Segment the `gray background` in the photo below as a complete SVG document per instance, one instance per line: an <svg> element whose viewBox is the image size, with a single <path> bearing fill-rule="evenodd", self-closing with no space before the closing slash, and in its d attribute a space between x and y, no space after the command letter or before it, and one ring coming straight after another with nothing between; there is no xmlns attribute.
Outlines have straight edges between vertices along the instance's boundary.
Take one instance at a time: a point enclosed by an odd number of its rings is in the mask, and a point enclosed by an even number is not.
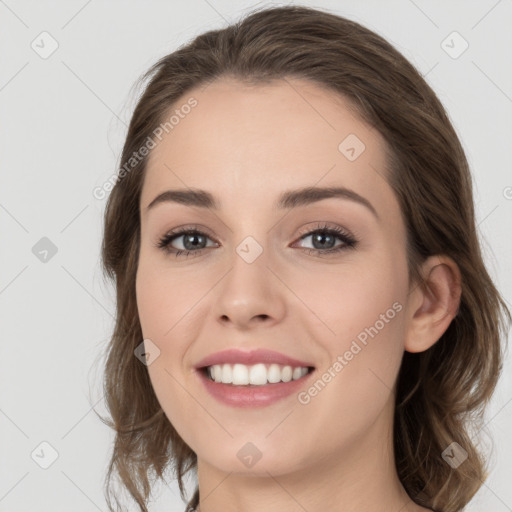
<svg viewBox="0 0 512 512"><path fill-rule="evenodd" d="M115 172L127 124L136 99L133 83L155 60L206 29L223 27L251 8L273 2L193 0L178 4L168 1L125 1L76 0L64 2L0 0L0 37L3 50L0 75L1 137L0 223L2 227L0 301L3 322L0 363L0 511L107 511L101 488L112 440L111 431L98 420L92 408L105 415L101 385L102 353L113 324L113 290L103 282L99 261L104 201L93 198L92 191ZM324 7L355 20L386 37L423 73L446 107L465 148L474 175L476 211L486 262L500 290L511 304L512 279L511 260L512 175L511 171L512 109L512 1L339 1L302 2L313 7ZM512 373L510 357L488 412L488 432L495 440L490 457L494 469L467 511L512 511L512 440ZM183 511L175 481L156 488L151 511ZM46 470L39 466L52 463L52 449L59 455ZM490 447L490 436L482 434L482 442ZM59 46L49 57L52 44ZM466 40L469 46L460 56Z"/></svg>

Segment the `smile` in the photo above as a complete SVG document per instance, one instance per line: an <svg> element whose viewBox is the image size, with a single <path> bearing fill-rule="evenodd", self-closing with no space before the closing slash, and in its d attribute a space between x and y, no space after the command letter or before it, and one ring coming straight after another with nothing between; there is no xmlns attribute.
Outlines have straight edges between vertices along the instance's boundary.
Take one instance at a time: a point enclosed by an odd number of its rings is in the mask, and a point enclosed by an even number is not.
<svg viewBox="0 0 512 512"><path fill-rule="evenodd" d="M240 364L220 364L202 368L196 370L196 374L199 378L207 393L223 405L240 408L256 408L268 406L292 396L296 395L307 388L307 382L315 372L314 367L295 367L273 364L267 365L259 363L251 366Z"/></svg>
<svg viewBox="0 0 512 512"><path fill-rule="evenodd" d="M262 386L269 384L285 383L293 380L297 380L308 374L311 368L305 367L293 367L289 365L269 364L259 363L251 366L243 364L216 364L205 368L206 374L212 381L224 384L229 384L235 386L245 386L249 385Z"/></svg>

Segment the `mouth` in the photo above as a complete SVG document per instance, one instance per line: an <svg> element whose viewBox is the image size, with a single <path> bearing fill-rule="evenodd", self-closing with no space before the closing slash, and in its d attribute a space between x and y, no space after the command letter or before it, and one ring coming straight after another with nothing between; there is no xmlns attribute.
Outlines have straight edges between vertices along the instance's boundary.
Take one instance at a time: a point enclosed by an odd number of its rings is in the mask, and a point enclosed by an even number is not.
<svg viewBox="0 0 512 512"><path fill-rule="evenodd" d="M294 367L287 365L257 363L253 365L235 364L224 363L203 367L196 369L196 373L203 385L203 389L221 404L237 408L258 408L265 407L298 395L300 391L306 389L309 381L315 373L315 368L310 366L300 366Z"/></svg>
<svg viewBox="0 0 512 512"><path fill-rule="evenodd" d="M243 350L233 348L212 354L202 360L195 366L196 374L199 378L205 391L222 404L232 407L260 407L267 406L291 397L305 387L315 372L315 368L310 362L297 359L276 351L263 349Z"/></svg>
<svg viewBox="0 0 512 512"><path fill-rule="evenodd" d="M278 364L274 363L270 364L260 363L252 365L247 365L239 363L232 364L224 363L205 366L198 369L208 381L233 386L254 387L269 386L301 380L314 371L314 366L295 366Z"/></svg>

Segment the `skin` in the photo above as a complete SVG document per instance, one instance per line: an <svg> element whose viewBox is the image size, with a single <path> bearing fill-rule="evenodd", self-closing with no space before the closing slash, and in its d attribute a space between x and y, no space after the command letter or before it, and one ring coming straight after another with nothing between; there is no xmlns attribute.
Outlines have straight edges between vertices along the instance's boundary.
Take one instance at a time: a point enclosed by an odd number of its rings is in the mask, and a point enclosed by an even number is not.
<svg viewBox="0 0 512 512"><path fill-rule="evenodd" d="M449 326L460 300L460 274L456 264L442 254L428 259L421 269L427 286L409 284L405 248L405 226L396 197L386 180L385 142L380 134L357 118L343 99L305 80L288 79L250 87L224 77L205 88L190 91L177 106L193 96L199 104L152 150L141 195L141 243L136 289L142 332L160 349L160 355L148 368L152 384L166 415L186 443L197 453L201 512L262 511L319 512L324 510L402 512L426 510L409 499L396 474L392 444L394 387L404 351L421 352L432 346ZM255 409L230 407L217 401L205 391L193 368L203 357L227 348L269 348L312 363L321 376L366 328L372 326L397 301L403 308L308 404L299 403L296 394L269 406ZM273 210L273 202L285 190L309 186L345 186L369 200L380 217L376 218L367 207L351 200L331 198L287 211ZM170 229L195 223L210 236L200 253L177 257L155 246ZM357 247L329 255L308 254L302 248L316 249L312 236L300 238L315 229L319 222L342 227L358 239ZM219 211L166 202L147 209L151 201L163 191L175 188L201 188L210 192L222 203ZM356 134L367 148L352 162L337 147L350 134ZM235 250L248 235L255 239L264 252L250 265ZM250 441L263 455L250 469L239 460L236 453ZM183 250L184 236L174 239L171 247Z"/></svg>

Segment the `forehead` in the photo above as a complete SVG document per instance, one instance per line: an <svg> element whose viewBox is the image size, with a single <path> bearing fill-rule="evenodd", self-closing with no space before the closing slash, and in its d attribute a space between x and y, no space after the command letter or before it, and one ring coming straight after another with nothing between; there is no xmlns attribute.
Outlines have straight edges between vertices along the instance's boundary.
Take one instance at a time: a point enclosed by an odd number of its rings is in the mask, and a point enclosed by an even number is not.
<svg viewBox="0 0 512 512"><path fill-rule="evenodd" d="M191 90L173 105L165 121L192 97L197 103L195 107L178 112L179 118L151 151L141 198L141 206L148 205L154 196L169 188L192 188L209 190L224 203L238 201L242 204L251 197L270 204L285 189L318 186L341 186L348 187L378 203L393 201L391 190L385 180L386 171L385 142L379 132L362 121L344 98L309 81L288 78L261 85L245 85L233 79L223 78L204 87Z"/></svg>

